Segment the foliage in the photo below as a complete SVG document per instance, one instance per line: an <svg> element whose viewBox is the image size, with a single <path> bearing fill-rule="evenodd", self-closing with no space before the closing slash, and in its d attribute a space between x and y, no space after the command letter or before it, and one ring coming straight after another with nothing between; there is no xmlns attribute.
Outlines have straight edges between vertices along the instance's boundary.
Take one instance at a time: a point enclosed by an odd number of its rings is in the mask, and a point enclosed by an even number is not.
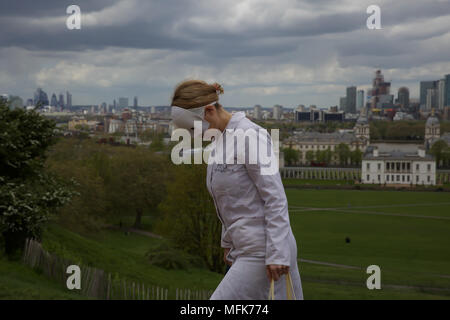
<svg viewBox="0 0 450 320"><path fill-rule="evenodd" d="M434 143L430 149L429 153L433 155L435 157L436 163L439 167L441 164L444 168L450 164L450 148L445 141L441 140L439 140Z"/></svg>
<svg viewBox="0 0 450 320"><path fill-rule="evenodd" d="M283 150L284 154L284 158L287 166L291 166L297 164L301 156L301 152L291 148L293 147L288 147L290 148L284 148Z"/></svg>
<svg viewBox="0 0 450 320"><path fill-rule="evenodd" d="M149 260L151 264L156 266L161 267L167 270L176 269L181 269L186 270L191 267L203 267L203 261L197 257L186 253L184 251L173 248L167 241L163 241L152 247L146 254L146 256Z"/></svg>
<svg viewBox="0 0 450 320"><path fill-rule="evenodd" d="M205 186L206 174L206 167L203 165L181 165L175 168L174 176L167 186L167 196L160 206L161 211L164 212L163 216L157 227L158 231L172 240L176 247L193 255L200 256L208 268L213 271L222 272L224 267L222 259L222 249L220 248L221 224L218 218L211 198Z"/></svg>
<svg viewBox="0 0 450 320"><path fill-rule="evenodd" d="M5 239L5 248L8 255L13 255L17 250L22 248L26 237L39 237L42 226L50 219L56 208L70 200L72 193L70 186L44 170L44 162L48 147L55 142L55 123L43 117L34 111L28 111L18 108L11 110L3 102L0 106L0 126L2 130L0 137L0 231Z"/></svg>

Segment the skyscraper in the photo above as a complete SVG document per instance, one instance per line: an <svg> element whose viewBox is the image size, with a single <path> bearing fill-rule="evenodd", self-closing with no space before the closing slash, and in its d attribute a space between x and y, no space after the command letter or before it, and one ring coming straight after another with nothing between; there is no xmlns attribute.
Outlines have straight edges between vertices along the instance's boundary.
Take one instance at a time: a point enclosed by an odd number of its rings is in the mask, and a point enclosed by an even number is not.
<svg viewBox="0 0 450 320"><path fill-rule="evenodd" d="M136 108L138 107L138 97L136 96L135 95L134 100L133 107Z"/></svg>
<svg viewBox="0 0 450 320"><path fill-rule="evenodd" d="M435 88L430 88L427 90L426 101L426 110L428 110L435 109L437 106L437 89Z"/></svg>
<svg viewBox="0 0 450 320"><path fill-rule="evenodd" d="M62 112L63 108L64 110L64 97L63 93L60 93L59 96L58 106Z"/></svg>
<svg viewBox="0 0 450 320"><path fill-rule="evenodd" d="M421 109L425 109L426 107L427 99L427 95L428 89L435 89L437 86L437 81L421 81L420 84L420 107Z"/></svg>
<svg viewBox="0 0 450 320"><path fill-rule="evenodd" d="M374 77L372 87L368 94L368 101L370 99L370 104L371 108L381 108L385 105L388 104L388 105L392 103L393 97L390 93L390 89L391 83L384 81L384 77L380 70L377 70Z"/></svg>
<svg viewBox="0 0 450 320"><path fill-rule="evenodd" d="M347 87L346 94L346 105L345 112L348 113L356 113L356 87L354 86L350 86L352 87Z"/></svg>
<svg viewBox="0 0 450 320"><path fill-rule="evenodd" d="M282 108L283 108L282 106L277 104L278 105L274 105L273 110L273 119L280 120L282 116L283 111Z"/></svg>
<svg viewBox="0 0 450 320"><path fill-rule="evenodd" d="M46 92L41 89L42 88L37 88L37 89L34 94L34 105L37 106L37 105L44 106L48 106L49 104L48 96L47 96Z"/></svg>
<svg viewBox="0 0 450 320"><path fill-rule="evenodd" d="M357 110L361 110L364 106L364 90L358 90L357 93L357 99L356 104Z"/></svg>
<svg viewBox="0 0 450 320"><path fill-rule="evenodd" d="M398 102L400 105L402 109L408 109L409 107L409 89L405 87L401 87L398 91Z"/></svg>
<svg viewBox="0 0 450 320"><path fill-rule="evenodd" d="M51 99L50 106L57 107L58 103L57 98L55 93L53 93Z"/></svg>
<svg viewBox="0 0 450 320"><path fill-rule="evenodd" d="M70 109L72 106L72 94L71 96L70 92L67 91L66 94L66 105L67 109Z"/></svg>
<svg viewBox="0 0 450 320"><path fill-rule="evenodd" d="M450 74L446 74L444 80L445 78L445 86L444 91L445 89L444 100L444 107L446 106L450 106Z"/></svg>
<svg viewBox="0 0 450 320"><path fill-rule="evenodd" d="M346 109L346 97L340 97L339 108L342 112L343 111Z"/></svg>
<svg viewBox="0 0 450 320"><path fill-rule="evenodd" d="M442 79L438 81L437 90L437 108L442 111L445 105L445 79Z"/></svg>
<svg viewBox="0 0 450 320"><path fill-rule="evenodd" d="M254 108L254 112L253 117L258 120L260 120L262 116L261 113L261 106L259 105L255 105Z"/></svg>
<svg viewBox="0 0 450 320"><path fill-rule="evenodd" d="M121 109L129 108L128 107L128 98L123 97L119 97L119 106L117 106Z"/></svg>

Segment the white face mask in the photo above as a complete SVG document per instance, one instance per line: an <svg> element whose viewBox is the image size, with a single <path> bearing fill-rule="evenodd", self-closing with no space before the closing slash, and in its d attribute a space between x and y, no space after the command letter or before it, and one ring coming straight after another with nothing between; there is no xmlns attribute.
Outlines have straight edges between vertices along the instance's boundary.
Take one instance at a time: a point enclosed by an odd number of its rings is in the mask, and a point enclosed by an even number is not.
<svg viewBox="0 0 450 320"><path fill-rule="evenodd" d="M202 134L209 128L209 124L204 118L205 107L210 105L214 105L218 101L215 101L204 106L196 108L187 109L176 106L172 106L171 109L172 121L176 129L177 128L183 128L189 130L192 136L194 137L194 121L202 121Z"/></svg>

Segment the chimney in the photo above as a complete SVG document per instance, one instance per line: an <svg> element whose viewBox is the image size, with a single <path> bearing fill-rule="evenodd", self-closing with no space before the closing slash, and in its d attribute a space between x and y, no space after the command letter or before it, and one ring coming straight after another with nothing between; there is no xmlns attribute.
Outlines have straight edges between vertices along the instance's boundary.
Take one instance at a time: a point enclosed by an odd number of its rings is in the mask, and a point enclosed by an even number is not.
<svg viewBox="0 0 450 320"><path fill-rule="evenodd" d="M373 151L373 155L374 157L378 157L379 155L378 148L376 147L374 147Z"/></svg>

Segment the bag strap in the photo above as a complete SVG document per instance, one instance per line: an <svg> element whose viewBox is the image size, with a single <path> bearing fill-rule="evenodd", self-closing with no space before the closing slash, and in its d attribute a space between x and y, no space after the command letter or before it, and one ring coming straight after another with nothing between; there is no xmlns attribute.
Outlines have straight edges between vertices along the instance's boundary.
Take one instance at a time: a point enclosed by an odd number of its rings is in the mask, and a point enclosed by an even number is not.
<svg viewBox="0 0 450 320"><path fill-rule="evenodd" d="M290 274L290 272L287 273L285 277L286 279L287 300L296 300L296 297L294 292L292 280ZM268 300L275 300L274 289L274 281L272 278L270 285L269 295Z"/></svg>

